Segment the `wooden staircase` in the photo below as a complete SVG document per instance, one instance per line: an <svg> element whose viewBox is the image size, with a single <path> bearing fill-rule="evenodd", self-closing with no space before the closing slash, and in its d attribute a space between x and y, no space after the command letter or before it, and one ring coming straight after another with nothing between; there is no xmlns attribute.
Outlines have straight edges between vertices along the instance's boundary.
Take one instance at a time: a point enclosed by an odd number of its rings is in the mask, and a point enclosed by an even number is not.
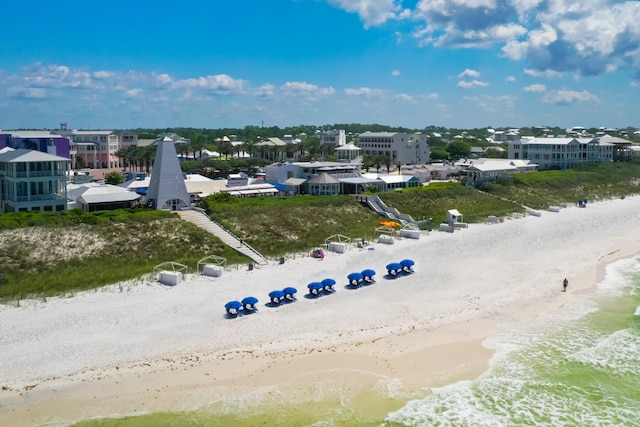
<svg viewBox="0 0 640 427"><path fill-rule="evenodd" d="M246 256L252 259L257 265L265 265L269 263L267 259L252 247L243 242L236 236L228 230L212 219L201 209L197 208L190 208L177 211L181 218L194 224L217 237L224 243Z"/></svg>

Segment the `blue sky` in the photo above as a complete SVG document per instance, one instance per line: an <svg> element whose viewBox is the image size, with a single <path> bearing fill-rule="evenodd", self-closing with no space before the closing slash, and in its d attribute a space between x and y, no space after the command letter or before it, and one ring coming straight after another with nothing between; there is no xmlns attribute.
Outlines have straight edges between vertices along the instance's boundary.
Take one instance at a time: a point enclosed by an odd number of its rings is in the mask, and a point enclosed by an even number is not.
<svg viewBox="0 0 640 427"><path fill-rule="evenodd" d="M3 4L2 34L0 38L0 129L56 128L61 121L76 129L107 129L183 127L214 128L256 126L322 125L340 123L374 123L420 129L430 125L461 128L538 126L640 127L640 1L584 0L249 0L185 0L181 1L115 0L24 0Z"/></svg>

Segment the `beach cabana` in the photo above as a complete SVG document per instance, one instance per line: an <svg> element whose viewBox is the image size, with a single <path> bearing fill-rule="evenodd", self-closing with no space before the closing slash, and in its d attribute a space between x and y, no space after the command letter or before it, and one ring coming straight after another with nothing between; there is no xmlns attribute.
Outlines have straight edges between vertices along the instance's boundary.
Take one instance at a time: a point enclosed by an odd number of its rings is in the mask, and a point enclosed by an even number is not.
<svg viewBox="0 0 640 427"><path fill-rule="evenodd" d="M283 291L279 290L275 290L271 292L268 295L272 304L280 305L285 297L285 293Z"/></svg>
<svg viewBox="0 0 640 427"><path fill-rule="evenodd" d="M335 291L334 287L336 283L335 279L327 278L321 281L323 287L323 291L329 293L334 293Z"/></svg>
<svg viewBox="0 0 640 427"><path fill-rule="evenodd" d="M348 275L347 278L349 282L349 285L356 287L359 287L361 284L363 279L363 275L359 272L355 272Z"/></svg>
<svg viewBox="0 0 640 427"><path fill-rule="evenodd" d="M197 272L202 275L212 277L220 277L223 273L228 259L214 255L210 255L203 258L198 261L197 266Z"/></svg>
<svg viewBox="0 0 640 427"><path fill-rule="evenodd" d="M293 287L287 287L282 290L282 291L284 295L284 300L287 301L296 301L296 300L295 294L297 293L297 289Z"/></svg>
<svg viewBox="0 0 640 427"><path fill-rule="evenodd" d="M338 253L344 253L350 244L352 239L346 236L339 234L335 234L326 238L325 241L326 247L328 251L332 251Z"/></svg>
<svg viewBox="0 0 640 427"><path fill-rule="evenodd" d="M394 277L392 278L398 277L398 276L402 271L403 266L399 263L391 263L386 266L386 268L389 276Z"/></svg>
<svg viewBox="0 0 640 427"><path fill-rule="evenodd" d="M309 290L309 293L314 296L320 296L322 291L324 287L322 283L320 282L312 282L307 285L307 286Z"/></svg>
<svg viewBox="0 0 640 427"><path fill-rule="evenodd" d="M400 263L402 267L402 273L405 274L410 274L414 272L413 268L414 264L414 261L409 259L405 259L400 262Z"/></svg>
<svg viewBox="0 0 640 427"><path fill-rule="evenodd" d="M373 277L376 273L374 270L370 269L366 269L361 272L361 273L363 277L363 281L369 284L375 283L375 281Z"/></svg>
<svg viewBox="0 0 640 427"><path fill-rule="evenodd" d="M225 304L226 313L232 316L236 316L241 313L240 312L240 308L241 309L243 305L241 302L237 301L231 301Z"/></svg>
<svg viewBox="0 0 640 427"><path fill-rule="evenodd" d="M257 304L258 303L258 299L252 296L248 296L241 301L243 308L244 311L252 312L253 311L257 311L256 303Z"/></svg>
<svg viewBox="0 0 640 427"><path fill-rule="evenodd" d="M188 268L186 265L175 262L170 261L168 262L164 262L154 267L154 274L159 282L165 285L170 286L174 286L178 284L185 278Z"/></svg>
<svg viewBox="0 0 640 427"><path fill-rule="evenodd" d="M374 235L375 239L377 239L379 243L392 244L394 243L394 237L397 232L395 228L387 225L383 225L376 228Z"/></svg>

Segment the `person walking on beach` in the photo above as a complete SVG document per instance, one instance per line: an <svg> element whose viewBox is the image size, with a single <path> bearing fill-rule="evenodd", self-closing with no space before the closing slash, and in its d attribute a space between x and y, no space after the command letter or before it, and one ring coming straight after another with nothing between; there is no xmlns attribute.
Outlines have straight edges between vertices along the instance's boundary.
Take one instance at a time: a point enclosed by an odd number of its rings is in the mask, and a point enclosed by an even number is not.
<svg viewBox="0 0 640 427"><path fill-rule="evenodd" d="M562 292L566 292L566 290L568 286L568 281L566 277L563 281L563 288Z"/></svg>

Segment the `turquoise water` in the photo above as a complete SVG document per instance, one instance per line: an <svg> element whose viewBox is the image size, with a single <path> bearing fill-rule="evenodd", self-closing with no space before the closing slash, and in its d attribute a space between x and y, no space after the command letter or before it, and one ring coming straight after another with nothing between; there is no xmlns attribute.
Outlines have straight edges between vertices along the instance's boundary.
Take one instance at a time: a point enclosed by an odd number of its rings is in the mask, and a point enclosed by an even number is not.
<svg viewBox="0 0 640 427"><path fill-rule="evenodd" d="M484 344L497 351L489 369L476 380L460 382L433 390L426 398L410 402L401 409L386 416L385 426L640 426L640 258L619 260L608 266L606 274L594 296L574 296L566 307L528 323L508 326Z"/></svg>

